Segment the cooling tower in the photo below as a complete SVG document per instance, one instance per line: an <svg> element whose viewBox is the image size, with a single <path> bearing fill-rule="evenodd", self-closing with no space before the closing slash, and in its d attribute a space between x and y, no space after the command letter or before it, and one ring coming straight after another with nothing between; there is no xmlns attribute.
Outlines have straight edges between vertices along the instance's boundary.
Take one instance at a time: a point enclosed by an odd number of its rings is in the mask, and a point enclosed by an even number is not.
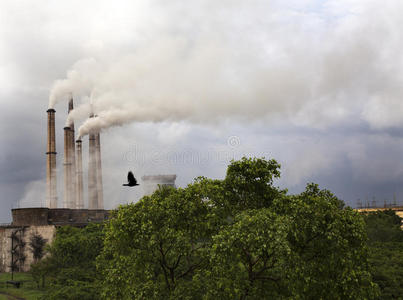
<svg viewBox="0 0 403 300"><path fill-rule="evenodd" d="M75 202L76 206L75 208L79 209L83 209L84 208L83 195L83 179L82 158L82 143L81 139L79 139L75 142L77 143L76 152L76 204Z"/></svg>
<svg viewBox="0 0 403 300"><path fill-rule="evenodd" d="M95 152L96 158L96 170L97 190L97 207L98 209L102 209L104 208L103 197L103 191L102 172L101 155L100 138L100 134L99 132L95 134L95 148L96 154Z"/></svg>
<svg viewBox="0 0 403 300"><path fill-rule="evenodd" d="M141 178L142 179L142 183L144 195L150 195L160 187L158 186L170 186L175 187L176 174L171 174L169 175L146 175Z"/></svg>
<svg viewBox="0 0 403 300"><path fill-rule="evenodd" d="M97 171L96 148L96 136L94 132L90 132L89 135L89 149L88 172L88 208L91 209L97 209L98 207L97 178ZM90 118L94 116L92 115L91 114Z"/></svg>
<svg viewBox="0 0 403 300"><path fill-rule="evenodd" d="M47 127L48 131L47 142L47 153L46 151L47 159L47 167L46 188L46 206L50 208L57 208L57 197L56 174L56 152L55 129L55 109L47 109L48 119Z"/></svg>

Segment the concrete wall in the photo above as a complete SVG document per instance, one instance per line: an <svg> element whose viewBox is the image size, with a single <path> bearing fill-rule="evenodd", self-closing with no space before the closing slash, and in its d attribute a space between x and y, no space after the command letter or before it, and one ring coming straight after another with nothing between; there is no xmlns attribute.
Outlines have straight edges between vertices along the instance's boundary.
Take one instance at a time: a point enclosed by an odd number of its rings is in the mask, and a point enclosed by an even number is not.
<svg viewBox="0 0 403 300"><path fill-rule="evenodd" d="M31 237L35 235L39 235L43 238L46 239L48 244L52 242L54 238L56 230L56 226L52 225L45 225L41 226L17 227L14 226L0 227L0 272L11 272L12 256L11 249L12 251L12 239L11 237L14 232L17 232L17 234L21 239L25 245L22 249L21 253L25 258L24 262L18 262L19 271L23 271L25 272L29 270L30 266L34 261L33 254L30 244Z"/></svg>
<svg viewBox="0 0 403 300"><path fill-rule="evenodd" d="M31 238L35 235L39 235L50 243L52 242L56 232L56 227L70 225L80 227L86 226L90 222L101 222L105 220L109 217L109 211L105 210L71 209L55 208L57 209L41 208L21 208L12 210L12 214L13 220L11 224L7 226L0 226L0 272L10 272L12 263L12 235L15 234L19 240L14 239L14 245L21 245L14 250L14 258L21 257L16 264L18 267L18 271L28 271L33 261L33 252L30 246Z"/></svg>
<svg viewBox="0 0 403 300"><path fill-rule="evenodd" d="M80 226L84 226L90 222L101 222L105 220L109 217L109 211L100 209L99 210L79 209L59 208L55 209L43 208L20 208L18 209L12 209L13 226L30 226L53 225L57 225L61 226L65 225Z"/></svg>

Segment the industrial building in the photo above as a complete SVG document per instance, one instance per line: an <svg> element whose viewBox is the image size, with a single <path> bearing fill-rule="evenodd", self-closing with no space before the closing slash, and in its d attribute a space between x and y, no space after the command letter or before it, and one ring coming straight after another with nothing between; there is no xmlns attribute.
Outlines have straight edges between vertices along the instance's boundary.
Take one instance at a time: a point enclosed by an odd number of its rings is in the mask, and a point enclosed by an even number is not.
<svg viewBox="0 0 403 300"><path fill-rule="evenodd" d="M100 132L90 132L88 136L88 198L85 205L84 196L82 146L83 141L78 137L76 141L74 122L63 128L64 134L63 169L63 199L59 202L57 189L56 142L55 109L49 108L47 112L46 174L46 207L22 208L12 209L12 223L0 227L0 272L21 271L28 271L34 260L32 250L29 246L31 238L39 236L51 244L57 227L67 225L81 227L85 226L90 222L101 222L109 218L109 211L104 209L101 153ZM144 195L152 194L159 186L175 186L176 175L150 175L142 177ZM74 109L72 97L68 104L68 114ZM96 118L96 115L90 114L89 118Z"/></svg>
<svg viewBox="0 0 403 300"><path fill-rule="evenodd" d="M29 245L30 240L35 236L39 236L50 243L53 239L57 227L68 225L81 227L86 225L90 222L101 222L107 219L110 211L104 209L102 175L100 132L93 132L89 133L88 195L87 208L84 207L83 191L82 139L75 140L75 133L74 122L64 127L63 176L63 200L59 203L57 190L56 141L55 110L51 107L47 112L47 135L46 158L46 207L12 209L12 224L0 226L0 272L19 271L27 271L33 261L33 255ZM72 97L68 104L68 113L74 109ZM90 117L94 117L91 113Z"/></svg>

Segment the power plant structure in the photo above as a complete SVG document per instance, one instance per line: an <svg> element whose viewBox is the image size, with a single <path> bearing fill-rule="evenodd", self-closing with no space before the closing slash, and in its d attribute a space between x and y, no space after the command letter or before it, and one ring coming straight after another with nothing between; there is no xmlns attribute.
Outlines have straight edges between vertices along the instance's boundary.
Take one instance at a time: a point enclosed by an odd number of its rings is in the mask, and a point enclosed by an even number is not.
<svg viewBox="0 0 403 300"><path fill-rule="evenodd" d="M47 153L47 169L46 184L47 188L46 199L46 207L53 208L84 209L83 188L82 144L81 138L75 140L75 134L74 121L64 127L63 178L63 196L62 207L58 207L56 168L56 161L55 118L55 109L48 109L48 120ZM101 155L100 132L90 132L89 137L88 182L88 209L104 209L103 196L102 171ZM71 97L68 104L68 114L74 109L73 100ZM96 117L91 113L90 118Z"/></svg>
<svg viewBox="0 0 403 300"><path fill-rule="evenodd" d="M63 200L58 202L57 183L56 143L55 116L56 111L51 107L47 111L47 135L46 158L46 207L32 207L12 209L12 223L0 225L0 272L23 271L28 271L35 260L31 248L26 246L32 239L39 236L50 244L54 238L57 227L68 225L82 228L91 222L101 222L109 218L109 211L104 209L103 198L101 152L100 137L99 132L92 132L89 136L89 161L88 170L89 180L88 185L89 191L88 208L84 208L84 193L82 155L82 138L75 139L75 133L74 122L64 127L63 176ZM68 104L68 114L74 109L72 96Z"/></svg>
<svg viewBox="0 0 403 300"><path fill-rule="evenodd" d="M167 186L176 187L175 185L176 175L174 174L171 174L167 175L145 175L141 177L144 195L150 195L159 188L162 187Z"/></svg>
<svg viewBox="0 0 403 300"><path fill-rule="evenodd" d="M0 272L29 271L31 263L35 261L31 247L26 247L33 238L41 237L49 243L54 239L57 227L68 225L82 228L91 222L101 222L109 218L109 210L104 209L101 154L100 132L90 131L88 139L88 198L87 205L84 204L83 161L82 141L80 136L76 141L74 123L67 124L63 129L64 134L63 169L63 199L59 202L57 190L57 177L55 115L56 111L50 107L47 112L46 178L46 207L36 207L16 208L12 209L12 223L0 225ZM162 186L175 186L176 175L148 175L142 177L143 193L149 195ZM74 109L72 96L68 104L68 114ZM97 118L92 113L89 118Z"/></svg>

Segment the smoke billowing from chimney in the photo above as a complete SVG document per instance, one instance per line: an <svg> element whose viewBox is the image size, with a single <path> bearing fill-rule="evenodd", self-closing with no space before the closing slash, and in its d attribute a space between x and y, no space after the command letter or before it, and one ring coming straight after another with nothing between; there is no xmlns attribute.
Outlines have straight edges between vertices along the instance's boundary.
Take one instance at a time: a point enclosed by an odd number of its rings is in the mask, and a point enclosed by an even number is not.
<svg viewBox="0 0 403 300"><path fill-rule="evenodd" d="M89 94L94 87L94 83L99 75L100 70L98 69L99 65L94 59L90 58L88 59L84 59L77 62L72 66L71 70L67 72L67 76L66 79L58 80L55 81L51 90L49 97L49 108L53 108L58 101L69 100L72 98L72 93L74 93L74 96L84 96Z"/></svg>
<svg viewBox="0 0 403 300"><path fill-rule="evenodd" d="M383 15L375 15L370 5L354 13L348 11L340 17L337 13L328 12L326 20L318 12L286 14L236 0L232 6L206 0L195 9L191 9L192 14L183 22L177 22L178 17L183 17L176 9L174 4L168 5L167 10L171 10L151 38L138 41L132 53L120 53L109 56L105 53L98 58L78 61L67 74L66 79L57 81L50 94L50 108L70 91L79 96L91 95L98 118L87 119L79 129L79 136L84 136L91 131L122 125L133 121L150 122L187 120L193 122L213 122L225 118L248 120L282 118L299 125L321 127L342 121L353 114L360 116L371 125L380 127L403 123L399 116L403 113L400 103L402 73L399 68L402 62L399 45L389 37L389 14L394 22L401 17L386 9ZM76 108L70 117L76 120L84 115L80 110L88 110L85 105ZM214 14L208 13L208 8L213 9ZM193 24L189 28L182 24ZM389 47L384 51L385 43ZM395 114L395 118L386 117Z"/></svg>

